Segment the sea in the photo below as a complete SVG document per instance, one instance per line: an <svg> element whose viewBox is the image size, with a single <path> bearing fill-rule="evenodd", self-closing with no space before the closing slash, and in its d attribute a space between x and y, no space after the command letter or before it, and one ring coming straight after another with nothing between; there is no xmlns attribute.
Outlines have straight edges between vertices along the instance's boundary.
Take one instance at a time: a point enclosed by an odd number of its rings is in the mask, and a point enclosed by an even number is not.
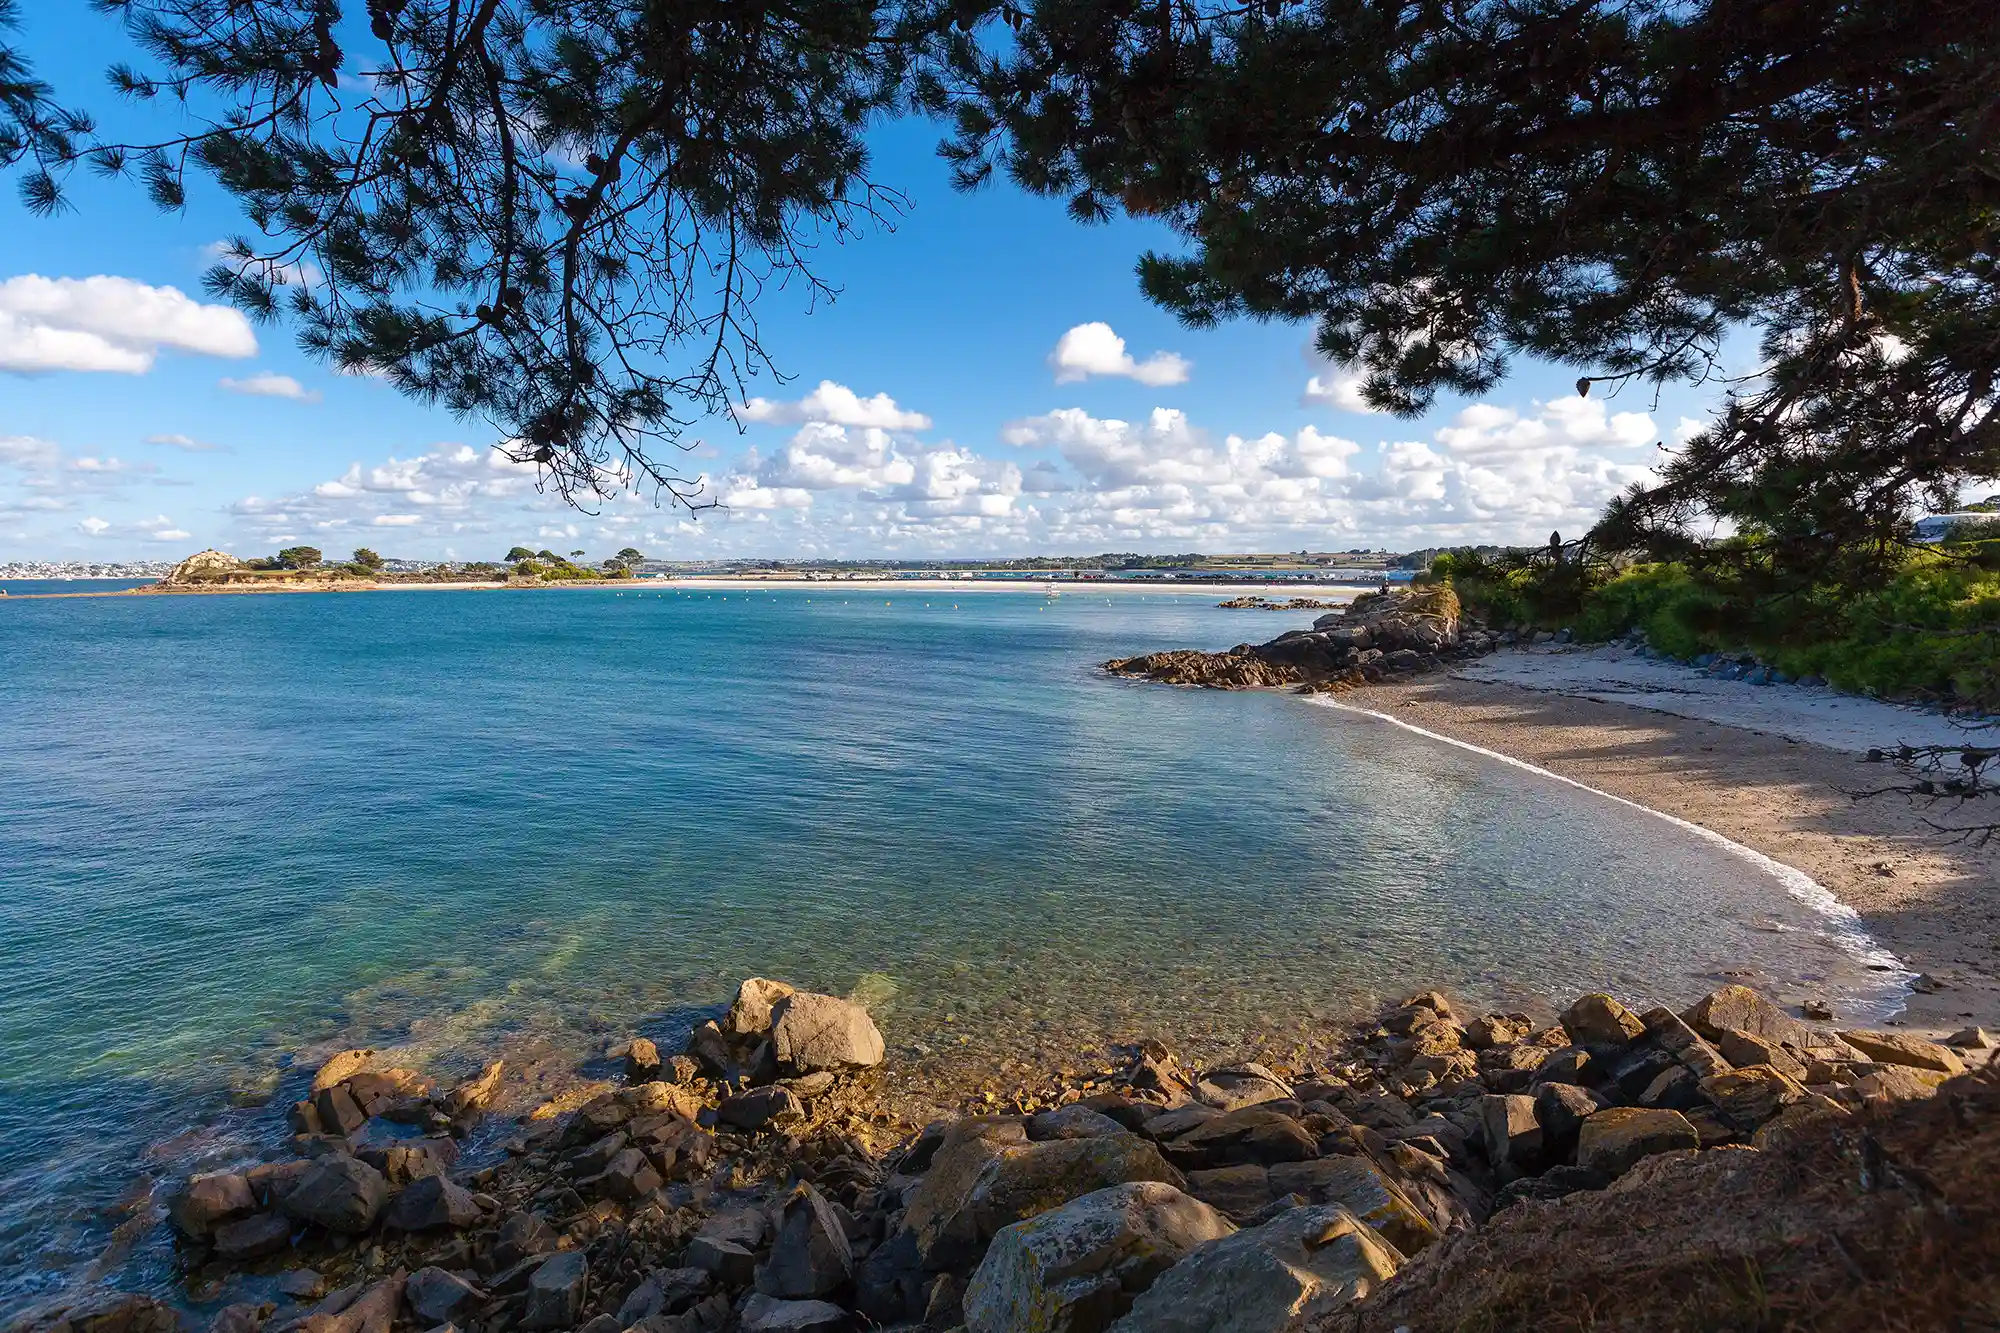
<svg viewBox="0 0 2000 1333"><path fill-rule="evenodd" d="M1350 1019L1397 993L1435 985L1510 1010L1604 988L1636 1002L1687 1002L1727 979L1828 999L1857 1019L1894 1009L1904 974L1821 892L1740 849L1596 793L1364 714L1287 695L1176 689L1110 677L1098 665L1111 656L1266 639L1312 615L1217 609L1215 593L788 586L749 591L636 584L594 589L0 600L0 1316L90 1282L173 1291L179 1260L157 1217L161 1192L182 1174L270 1152L312 1059L346 1045L400 1047L448 1072L529 1039L585 1055L636 1031L673 1042L753 973L869 1000L896 1061L971 1059L1026 1043L1046 1052L1157 1036L1197 1051Z"/></svg>

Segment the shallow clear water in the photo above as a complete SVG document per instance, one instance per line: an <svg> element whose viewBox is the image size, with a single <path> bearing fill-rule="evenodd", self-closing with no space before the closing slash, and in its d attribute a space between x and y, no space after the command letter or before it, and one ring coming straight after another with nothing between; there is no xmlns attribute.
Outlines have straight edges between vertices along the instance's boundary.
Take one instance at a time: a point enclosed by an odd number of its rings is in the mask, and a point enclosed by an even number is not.
<svg viewBox="0 0 2000 1333"><path fill-rule="evenodd" d="M476 1052L533 1028L592 1037L639 1028L668 1035L750 972L876 995L892 1054L912 1059L961 1033L1037 1032L1067 1041L1155 1034L1199 1041L1341 1017L1389 992L1435 983L1495 1001L1605 987L1638 999L1686 1000L1737 968L1781 992L1834 994L1849 1013L1890 1000L1847 936L1752 863L1665 822L1452 746L1284 695L1173 690L1105 678L1092 668L1107 656L1266 637L1306 617L1214 610L1214 596L792 589L750 593L632 589L44 600L0 605L0 1310L94 1259L136 1172L170 1173L219 1152L250 1115L222 1109L227 1089L269 1084L295 1049L340 1040ZM164 1248L141 1241L128 1281L159 1282Z"/></svg>

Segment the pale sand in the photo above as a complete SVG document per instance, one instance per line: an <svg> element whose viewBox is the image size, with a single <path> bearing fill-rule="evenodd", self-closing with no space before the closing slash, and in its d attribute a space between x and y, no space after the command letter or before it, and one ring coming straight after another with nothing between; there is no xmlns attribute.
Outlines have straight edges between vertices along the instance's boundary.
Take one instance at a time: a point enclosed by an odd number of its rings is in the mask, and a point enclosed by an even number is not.
<svg viewBox="0 0 2000 1333"><path fill-rule="evenodd" d="M1899 1025L1939 1035L1973 1023L2000 1030L2000 841L1981 848L1953 842L1923 821L1956 822L1950 809L1916 807L1897 795L1858 801L1848 794L1884 785L1892 776L1884 766L1863 763L1853 749L1796 739L1730 721L1726 699L1712 720L1563 692L1560 668L1545 689L1510 682L1534 678L1532 663L1560 661L1546 654L1517 654L1484 661L1454 676L1365 688L1341 701L1390 715L1439 734L1494 751L1705 828L1805 873L1858 912L1864 928L1908 967L1945 983L1937 994L1912 994ZM1506 673L1509 682L1463 678ZM1691 710L1690 695L1675 695L1677 706Z"/></svg>

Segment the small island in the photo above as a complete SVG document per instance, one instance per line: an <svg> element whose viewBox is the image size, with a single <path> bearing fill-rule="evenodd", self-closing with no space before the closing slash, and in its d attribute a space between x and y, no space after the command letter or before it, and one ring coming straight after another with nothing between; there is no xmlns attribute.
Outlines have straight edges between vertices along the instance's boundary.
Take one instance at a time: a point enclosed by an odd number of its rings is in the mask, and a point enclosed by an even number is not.
<svg viewBox="0 0 2000 1333"><path fill-rule="evenodd" d="M283 549L270 557L243 559L215 549L200 551L177 564L154 587L142 591L159 593L293 591L357 591L389 586L444 585L491 587L526 587L632 579L644 555L630 547L594 566L579 562L584 553L576 550L567 555L515 545L501 562L440 563L417 569L391 569L383 557L367 547L357 548L346 561L329 560L318 547L300 546Z"/></svg>

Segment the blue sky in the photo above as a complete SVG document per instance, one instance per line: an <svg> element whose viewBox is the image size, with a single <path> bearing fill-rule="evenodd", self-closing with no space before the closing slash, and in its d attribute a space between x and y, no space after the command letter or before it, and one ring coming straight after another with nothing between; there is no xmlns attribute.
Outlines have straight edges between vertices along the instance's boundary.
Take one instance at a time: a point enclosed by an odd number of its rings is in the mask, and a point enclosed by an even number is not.
<svg viewBox="0 0 2000 1333"><path fill-rule="evenodd" d="M912 199L896 229L823 251L821 271L843 290L830 308L779 291L760 308L765 343L790 380L753 384L747 409L689 433L700 445L685 463L726 506L694 520L634 496L579 515L491 455L492 427L413 404L372 379L337 376L298 352L285 325L255 326L204 301L198 283L213 244L244 229L225 196L203 187L180 215L158 214L132 185L78 179L73 211L54 221L30 217L7 192L0 223L0 559L168 557L209 545L250 555L302 541L342 554L362 544L399 557L495 558L517 542L604 555L628 544L665 558L1412 547L1470 540L1533 541L1584 527L1606 498L1643 473L1712 392L1576 400L1570 371L1527 366L1483 401L1446 401L1420 422L1362 412L1338 369L1310 361L1306 326L1243 322L1192 332L1139 297L1132 264L1142 249L1174 245L1163 229L1130 221L1082 228L1054 203L999 185L968 197L949 190L933 124L906 120L875 134L876 174ZM71 99L122 120L101 76L119 41L113 22L67 5L22 34L40 72Z"/></svg>

